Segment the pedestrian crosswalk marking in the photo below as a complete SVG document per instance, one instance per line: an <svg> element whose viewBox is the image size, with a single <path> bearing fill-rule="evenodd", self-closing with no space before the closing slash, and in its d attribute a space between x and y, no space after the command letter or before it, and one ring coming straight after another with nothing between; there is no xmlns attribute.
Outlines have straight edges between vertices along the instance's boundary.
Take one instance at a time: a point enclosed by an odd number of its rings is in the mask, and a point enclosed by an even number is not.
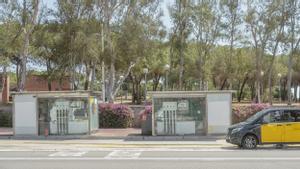
<svg viewBox="0 0 300 169"><path fill-rule="evenodd" d="M125 158L134 159L139 158L140 154L141 156L142 151L126 151L120 150L117 150L113 151L110 153L105 157L106 159L119 158Z"/></svg>
<svg viewBox="0 0 300 169"><path fill-rule="evenodd" d="M57 152L49 155L49 157L80 157L87 153L88 152L82 152L84 151L79 152L65 151L60 151L62 152Z"/></svg>

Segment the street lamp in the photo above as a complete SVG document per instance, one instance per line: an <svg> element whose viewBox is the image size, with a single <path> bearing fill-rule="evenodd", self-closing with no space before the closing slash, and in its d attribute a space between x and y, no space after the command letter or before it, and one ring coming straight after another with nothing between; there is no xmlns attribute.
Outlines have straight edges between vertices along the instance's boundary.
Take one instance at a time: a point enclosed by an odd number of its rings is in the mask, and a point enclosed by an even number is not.
<svg viewBox="0 0 300 169"><path fill-rule="evenodd" d="M145 76L144 78L145 82L145 90L144 88L145 92L144 90L145 98L145 103L146 105L147 95L147 75L149 71L148 68L144 68L143 71L143 72Z"/></svg>
<svg viewBox="0 0 300 169"><path fill-rule="evenodd" d="M261 78L261 91L262 95L264 90L263 89L263 81L262 77L264 76L264 71L262 71L260 72Z"/></svg>
<svg viewBox="0 0 300 169"><path fill-rule="evenodd" d="M165 72L166 70L166 74L165 77L166 75L165 79L166 77L165 84L165 90L168 90L168 75L170 67L169 63L168 65L167 63L164 67Z"/></svg>
<svg viewBox="0 0 300 169"><path fill-rule="evenodd" d="M281 77L282 77L281 73L278 73L279 81L279 102L281 102Z"/></svg>

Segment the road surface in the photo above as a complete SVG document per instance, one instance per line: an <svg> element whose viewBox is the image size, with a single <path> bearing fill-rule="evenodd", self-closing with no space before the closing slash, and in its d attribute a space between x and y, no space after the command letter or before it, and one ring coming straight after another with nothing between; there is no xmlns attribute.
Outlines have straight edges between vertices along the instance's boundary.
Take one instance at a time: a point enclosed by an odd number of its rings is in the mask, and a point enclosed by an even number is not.
<svg viewBox="0 0 300 169"><path fill-rule="evenodd" d="M228 147L224 148L220 147L221 148L106 148L94 150L82 150L78 149L74 150L58 151L41 151L37 150L33 151L27 150L17 151L19 150L0 149L0 169L300 169L300 147L288 147L284 149L275 149L272 147L262 148L255 150L241 150L235 147Z"/></svg>

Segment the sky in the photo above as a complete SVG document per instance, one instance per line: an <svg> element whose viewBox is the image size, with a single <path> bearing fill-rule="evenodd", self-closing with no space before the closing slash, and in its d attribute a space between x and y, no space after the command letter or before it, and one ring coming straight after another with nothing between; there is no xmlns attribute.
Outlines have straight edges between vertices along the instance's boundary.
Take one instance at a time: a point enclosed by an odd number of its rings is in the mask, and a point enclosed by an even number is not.
<svg viewBox="0 0 300 169"><path fill-rule="evenodd" d="M162 0L161 4L161 8L163 12L163 16L161 18L162 21L167 30L170 30L172 26L170 16L168 10L168 6L173 5L175 1L176 0ZM44 0L43 3L44 3L50 8L54 8L55 4L55 2L58 0Z"/></svg>

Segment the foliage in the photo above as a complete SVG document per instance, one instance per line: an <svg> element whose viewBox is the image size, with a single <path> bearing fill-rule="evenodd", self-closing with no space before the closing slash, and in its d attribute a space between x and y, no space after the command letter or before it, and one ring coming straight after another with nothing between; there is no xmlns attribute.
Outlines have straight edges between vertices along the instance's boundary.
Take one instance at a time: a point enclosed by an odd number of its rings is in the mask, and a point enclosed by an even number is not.
<svg viewBox="0 0 300 169"><path fill-rule="evenodd" d="M147 116L152 114L152 106L150 105L146 106L145 105L145 109L140 111L139 114L140 119L143 121L145 121L147 117Z"/></svg>
<svg viewBox="0 0 300 169"><path fill-rule="evenodd" d="M271 106L268 104L252 104L250 105L237 105L233 106L232 111L232 122L233 124L244 121L251 116L260 111L269 107Z"/></svg>
<svg viewBox="0 0 300 169"><path fill-rule="evenodd" d="M12 114L7 112L0 112L0 127L12 127Z"/></svg>
<svg viewBox="0 0 300 169"><path fill-rule="evenodd" d="M134 115L133 114L133 110L126 105L118 104L112 104L108 103L110 104L99 104L99 127L104 128L123 128L132 127L133 123L133 119Z"/></svg>
<svg viewBox="0 0 300 169"><path fill-rule="evenodd" d="M277 96L275 89L281 88L281 100L290 100L291 88L300 85L299 53L300 31L300 1L293 0L287 1L234 0L174 1L169 7L171 30L164 27L162 18L163 14L161 8L164 3L158 0L144 1L103 0L99 1L84 0L80 1L61 1L57 0L51 8L37 0L31 1L22 0L5 3L0 3L0 70L7 68L9 74L13 74L14 84L20 87L20 76L28 73L30 66L38 67L48 81L48 87L51 91L51 81L63 79L65 75L69 77L74 90L101 90L104 83L106 85L106 99L112 103L123 85L132 97L132 103L140 104L143 99L145 75L142 70L148 67L147 82L147 90L163 90L168 80L168 90L233 90L237 91L234 96L239 102L243 100L272 103L272 97ZM34 2L41 4L38 9ZM169 65L167 71L165 65Z"/></svg>

